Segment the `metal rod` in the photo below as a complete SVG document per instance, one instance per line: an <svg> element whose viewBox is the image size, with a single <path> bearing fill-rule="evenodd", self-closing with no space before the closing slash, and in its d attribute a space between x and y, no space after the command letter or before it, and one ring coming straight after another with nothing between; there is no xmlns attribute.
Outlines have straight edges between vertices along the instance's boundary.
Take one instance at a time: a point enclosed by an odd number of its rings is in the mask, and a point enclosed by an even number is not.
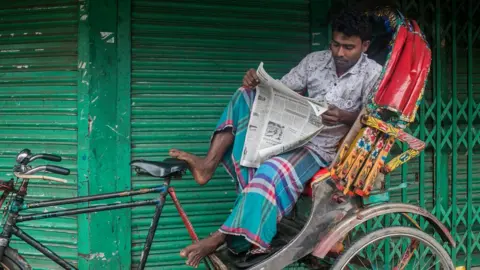
<svg viewBox="0 0 480 270"><path fill-rule="evenodd" d="M459 151L458 142L457 130L458 126L458 111L457 84L457 21L457 9L456 0L452 0L452 69L452 99L453 103L452 124L452 163L451 167L452 173L452 197L452 211L451 216L452 232L455 233L457 232L457 169L458 149ZM457 251L457 247L452 247L452 252L451 256L454 265L456 265L457 257L456 259Z"/></svg>
<svg viewBox="0 0 480 270"><path fill-rule="evenodd" d="M118 203L97 206L81 208L68 210L57 211L48 213L37 214L25 215L21 215L17 217L17 223L26 221L43 219L55 217L68 216L87 213L103 211L120 209L125 208L130 208L142 206L152 205L159 204L159 199L149 200L135 202L123 203L122 202Z"/></svg>
<svg viewBox="0 0 480 270"><path fill-rule="evenodd" d="M149 230L144 247L144 248L141 254L140 263L137 269L142 270L143 270L146 264L147 259L149 255L150 250L155 234L158 224L163 208L165 201L166 194L162 194L156 207L156 210L153 217L151 226L150 226Z"/></svg>
<svg viewBox="0 0 480 270"><path fill-rule="evenodd" d="M7 221L5 222L3 226L3 230L0 234L0 261L3 261L3 258L5 250L9 245L13 231L13 227L15 226L15 219L17 215L16 213L12 213L7 217Z"/></svg>
<svg viewBox="0 0 480 270"><path fill-rule="evenodd" d="M180 203L176 195L175 191L173 187L169 187L168 189L168 193L172 199L177 210L191 238L193 243L200 241L186 213ZM212 254L204 258L205 264L209 269L209 259L215 269L228 269L223 263L215 254Z"/></svg>
<svg viewBox="0 0 480 270"><path fill-rule="evenodd" d="M4 205L3 204L6 198L7 198L10 193L10 191L4 191L1 197L0 198L0 207Z"/></svg>
<svg viewBox="0 0 480 270"><path fill-rule="evenodd" d="M467 79L468 87L468 116L467 147L468 149L467 154L467 228L466 232L467 238L467 248L466 252L467 256L466 268L471 270L472 264L472 249L473 241L472 237L473 217L473 210L472 191L473 187L472 183L473 181L472 177L473 161L473 135L472 131L473 127L473 73L473 9L473 0L468 0L468 61L467 59L468 65Z"/></svg>
<svg viewBox="0 0 480 270"><path fill-rule="evenodd" d="M425 208L425 151L421 151L419 159L419 173L418 177L419 187L419 203L422 208ZM420 126L419 139L423 141L428 144L425 140L426 140L426 107L427 95L424 94L423 101L420 106L419 124ZM425 20L425 11L426 9L425 0L420 0L420 10L421 14L420 19L423 23L423 25L426 25ZM420 224L422 228L425 228L425 220L420 218ZM420 254L424 254L424 248L422 245L420 248ZM421 261L419 268L423 268L423 264Z"/></svg>
<svg viewBox="0 0 480 270"><path fill-rule="evenodd" d="M436 208L435 214L437 218L442 219L441 203L444 198L442 198L442 186L444 183L441 167L442 161L442 117L442 90L441 49L441 27L440 23L441 17L441 0L436 0L435 3L435 67L434 83L436 107L435 128L436 131L435 136L435 178L435 210Z"/></svg>
<svg viewBox="0 0 480 270"><path fill-rule="evenodd" d="M390 240L391 239L387 238L383 249L384 253L384 257L388 259L391 258L390 249ZM385 187L387 188L391 188L391 174L387 174L386 176L385 174ZM391 215L386 215L384 216L385 222L385 226L387 227L391 226Z"/></svg>
<svg viewBox="0 0 480 270"><path fill-rule="evenodd" d="M13 228L12 226L13 232L13 234L36 249L53 261L64 268L65 269L77 269L76 267L70 264L66 261L64 260L55 253L40 243L17 227L15 225Z"/></svg>
<svg viewBox="0 0 480 270"><path fill-rule="evenodd" d="M31 169L21 174L28 175L32 175L38 172L40 172L45 171L47 167L45 166L47 165L40 165L42 166L38 166Z"/></svg>
<svg viewBox="0 0 480 270"><path fill-rule="evenodd" d="M162 192L166 192L167 187L162 185L157 187L145 189L134 190L123 192L118 192L108 193L90 196L84 196L73 198L62 199L56 200L52 200L40 202L34 202L26 204L21 209L28 209L53 206L70 204L95 201L106 199L124 197L133 196L152 193Z"/></svg>
<svg viewBox="0 0 480 270"><path fill-rule="evenodd" d="M198 241L199 241L199 239L186 213L182 207L176 195L175 191L173 187L169 187L171 188L168 188L168 193L172 199L173 202L188 232L191 238L194 243Z"/></svg>

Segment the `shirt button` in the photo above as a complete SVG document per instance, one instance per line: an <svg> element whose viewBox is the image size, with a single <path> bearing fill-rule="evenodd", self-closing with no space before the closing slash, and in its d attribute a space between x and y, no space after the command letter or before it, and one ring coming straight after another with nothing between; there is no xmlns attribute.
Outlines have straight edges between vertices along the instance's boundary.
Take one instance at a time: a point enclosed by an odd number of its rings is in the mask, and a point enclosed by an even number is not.
<svg viewBox="0 0 480 270"><path fill-rule="evenodd" d="M337 83L334 83L334 86L337 86Z"/></svg>

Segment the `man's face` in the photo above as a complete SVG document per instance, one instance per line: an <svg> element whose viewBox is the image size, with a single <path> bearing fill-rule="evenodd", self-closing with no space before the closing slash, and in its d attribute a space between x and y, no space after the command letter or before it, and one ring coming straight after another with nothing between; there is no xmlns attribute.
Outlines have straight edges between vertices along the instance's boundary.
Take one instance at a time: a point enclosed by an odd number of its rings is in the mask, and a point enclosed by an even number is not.
<svg viewBox="0 0 480 270"><path fill-rule="evenodd" d="M337 70L339 69L345 71L354 66L360 58L362 53L367 51L371 41L362 41L359 36L347 36L340 32L333 32L333 38L331 42L330 48L332 52L336 66Z"/></svg>

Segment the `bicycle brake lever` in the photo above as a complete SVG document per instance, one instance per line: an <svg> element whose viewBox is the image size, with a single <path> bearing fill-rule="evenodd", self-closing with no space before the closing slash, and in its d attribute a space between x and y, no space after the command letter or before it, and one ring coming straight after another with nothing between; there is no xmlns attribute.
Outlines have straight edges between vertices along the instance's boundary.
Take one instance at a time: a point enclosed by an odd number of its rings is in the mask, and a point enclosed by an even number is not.
<svg viewBox="0 0 480 270"><path fill-rule="evenodd" d="M20 164L28 164L29 161L30 163L30 158L32 154L30 150L28 149L22 149L24 150L20 151L16 158L16 162Z"/></svg>
<svg viewBox="0 0 480 270"><path fill-rule="evenodd" d="M63 160L60 156L51 154L42 154L32 155L32 154L31 150L27 149L23 149L17 156L15 161L19 164L27 165L29 163L37 159L42 159L55 162L59 162Z"/></svg>

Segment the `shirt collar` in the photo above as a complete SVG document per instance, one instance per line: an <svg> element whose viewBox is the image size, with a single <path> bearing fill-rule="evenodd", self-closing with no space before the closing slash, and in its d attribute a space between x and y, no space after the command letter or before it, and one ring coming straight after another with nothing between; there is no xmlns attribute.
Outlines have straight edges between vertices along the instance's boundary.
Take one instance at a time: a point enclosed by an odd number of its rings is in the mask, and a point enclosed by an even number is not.
<svg viewBox="0 0 480 270"><path fill-rule="evenodd" d="M342 75L343 76L347 74L357 74L360 70L362 64L367 56L365 53L362 53L361 56L355 65ZM331 70L335 72L336 70L336 68L331 51L330 51L329 55L329 59L326 62L324 68Z"/></svg>

